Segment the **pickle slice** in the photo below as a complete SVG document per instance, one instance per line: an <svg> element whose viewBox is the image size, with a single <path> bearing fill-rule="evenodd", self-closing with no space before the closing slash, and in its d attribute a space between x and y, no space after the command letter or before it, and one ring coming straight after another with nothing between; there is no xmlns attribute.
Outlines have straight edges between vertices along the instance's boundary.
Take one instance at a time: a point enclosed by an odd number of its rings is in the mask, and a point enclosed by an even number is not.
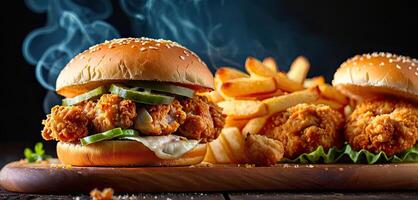
<svg viewBox="0 0 418 200"><path fill-rule="evenodd" d="M83 146L101 141L106 140L107 140L121 136L123 136L124 133L121 128L115 128L101 133L99 133L82 138L80 141Z"/></svg>
<svg viewBox="0 0 418 200"><path fill-rule="evenodd" d="M105 87L103 86L102 86L77 96L70 98L66 98L62 100L62 105L65 106L69 106L74 105L83 101L88 100L92 98L103 94L107 92Z"/></svg>
<svg viewBox="0 0 418 200"><path fill-rule="evenodd" d="M151 81L139 81L137 82L130 82L129 84L135 87L138 87L144 89L148 89L156 91L164 92L172 94L180 95L181 96L190 97L190 98L194 96L195 91L191 89L184 87L171 84L167 83Z"/></svg>
<svg viewBox="0 0 418 200"><path fill-rule="evenodd" d="M139 91L131 90L120 85L112 84L110 87L109 91L113 94L115 94L125 99L129 99L139 103L154 105L163 104L171 104L174 99L174 97L167 96L159 94L154 94L147 92L141 92Z"/></svg>

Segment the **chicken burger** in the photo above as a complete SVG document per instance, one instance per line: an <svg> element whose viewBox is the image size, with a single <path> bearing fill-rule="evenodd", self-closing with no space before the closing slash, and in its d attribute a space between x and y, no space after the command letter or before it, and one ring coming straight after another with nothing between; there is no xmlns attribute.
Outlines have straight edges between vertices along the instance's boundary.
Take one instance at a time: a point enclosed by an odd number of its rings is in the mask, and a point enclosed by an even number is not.
<svg viewBox="0 0 418 200"><path fill-rule="evenodd" d="M168 166L189 165L201 162L206 152L206 143L217 138L224 124L224 118L220 107L208 101L206 97L196 95L197 92L204 92L213 89L213 76L206 65L196 54L174 42L144 38L123 38L109 41L96 45L81 53L71 60L59 74L56 84L56 92L65 97L60 105L53 107L50 113L43 122L42 136L46 140L57 140L57 154L60 161L64 164L79 166Z"/></svg>
<svg viewBox="0 0 418 200"><path fill-rule="evenodd" d="M418 60L387 53L375 53L356 56L344 62L336 72L334 76L333 84L342 92L359 101L351 115L347 119L345 129L345 137L353 149L358 150L364 149L374 153L384 152L386 155L391 156L405 151L415 145L418 138Z"/></svg>

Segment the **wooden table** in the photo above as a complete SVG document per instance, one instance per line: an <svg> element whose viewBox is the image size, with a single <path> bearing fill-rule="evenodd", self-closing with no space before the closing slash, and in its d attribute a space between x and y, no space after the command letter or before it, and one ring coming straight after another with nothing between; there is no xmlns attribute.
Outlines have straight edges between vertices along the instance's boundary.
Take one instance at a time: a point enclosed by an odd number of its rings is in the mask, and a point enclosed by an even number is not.
<svg viewBox="0 0 418 200"><path fill-rule="evenodd" d="M383 191L355 192L341 192L337 191L321 192L259 192L255 191L243 192L232 192L220 193L146 193L124 194L115 194L121 199L161 199L165 200L188 199L195 199L222 200L249 199L247 200L256 199L262 200L271 199L287 199L291 200L296 199L339 199L343 200L360 199L410 199L418 199L418 191L393 191L389 192ZM13 193L0 189L0 199L79 199L89 199L88 194L76 194L54 195L26 194ZM11 161L17 160L22 157L23 148L31 145L23 144L0 144L2 148L0 152L0 167ZM47 146L47 152L53 152L53 146Z"/></svg>

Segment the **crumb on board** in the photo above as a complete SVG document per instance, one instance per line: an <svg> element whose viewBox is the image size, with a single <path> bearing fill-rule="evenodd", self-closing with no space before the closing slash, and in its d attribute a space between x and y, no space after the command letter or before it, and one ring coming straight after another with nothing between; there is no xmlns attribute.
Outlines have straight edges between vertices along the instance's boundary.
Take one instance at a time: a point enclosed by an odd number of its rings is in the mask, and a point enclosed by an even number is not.
<svg viewBox="0 0 418 200"><path fill-rule="evenodd" d="M101 191L99 189L95 188L90 193L90 195L91 199L96 200L112 200L113 198L114 190L111 188L106 188Z"/></svg>
<svg viewBox="0 0 418 200"><path fill-rule="evenodd" d="M72 166L67 164L50 164L50 168L56 168L65 169L69 170L72 169Z"/></svg>

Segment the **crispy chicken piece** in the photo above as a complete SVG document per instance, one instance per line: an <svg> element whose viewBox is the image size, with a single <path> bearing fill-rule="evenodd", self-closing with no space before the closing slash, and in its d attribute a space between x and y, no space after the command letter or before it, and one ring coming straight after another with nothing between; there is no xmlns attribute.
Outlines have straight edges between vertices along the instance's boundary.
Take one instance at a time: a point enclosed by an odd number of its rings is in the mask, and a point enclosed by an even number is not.
<svg viewBox="0 0 418 200"><path fill-rule="evenodd" d="M283 145L280 141L269 138L265 136L261 135L248 134L245 141L244 151L250 163L255 164L259 166L270 166L275 164L283 158L284 153L284 149Z"/></svg>
<svg viewBox="0 0 418 200"><path fill-rule="evenodd" d="M366 100L357 105L352 114L348 117L345 132L345 136L351 146L356 150L366 149L371 152L378 153L382 151L386 153L389 156L402 152L414 146L418 138L418 106L407 102L396 100L386 100Z"/></svg>
<svg viewBox="0 0 418 200"><path fill-rule="evenodd" d="M136 105L133 101L129 100L124 100L118 96L113 94L104 94L98 101L94 108L95 113L95 117L92 121L93 128L97 132L103 132L117 127L126 128L132 126L137 115L136 110Z"/></svg>
<svg viewBox="0 0 418 200"><path fill-rule="evenodd" d="M169 105L161 104L163 105L157 105L147 106L146 109L152 118L152 121L150 125L146 130L142 130L143 133L149 135L167 135L177 131L180 125L185 121L186 117L186 113L182 110L182 106L180 105L179 101L175 100Z"/></svg>
<svg viewBox="0 0 418 200"><path fill-rule="evenodd" d="M78 142L80 138L87 136L88 132L88 128L87 127L88 123L88 119L85 114L80 107L74 106L69 107L61 106L54 106L51 111L51 114L47 115L47 119L42 122L44 126L42 131L42 135L45 140L55 140L65 142Z"/></svg>
<svg viewBox="0 0 418 200"><path fill-rule="evenodd" d="M340 132L344 122L342 114L330 108L329 106L323 105L300 104L290 108L285 111L277 113L270 118L260 132L262 134L270 138L276 139L283 143L284 147L284 157L291 159L295 158L301 154L314 151L317 147L322 145L326 150L334 146L341 146L343 141Z"/></svg>
<svg viewBox="0 0 418 200"><path fill-rule="evenodd" d="M213 103L208 101L207 97L201 96L195 96L192 98L185 99L180 102L183 108L187 115L184 123L180 127L178 133L190 139L199 139L203 142L209 142L218 137L224 124L225 118L220 107Z"/></svg>
<svg viewBox="0 0 418 200"><path fill-rule="evenodd" d="M84 101L76 105L76 106L80 107L85 114L87 118L88 118L90 122L95 118L96 114L96 113L94 109L96 105L96 102L87 100L89 101Z"/></svg>

